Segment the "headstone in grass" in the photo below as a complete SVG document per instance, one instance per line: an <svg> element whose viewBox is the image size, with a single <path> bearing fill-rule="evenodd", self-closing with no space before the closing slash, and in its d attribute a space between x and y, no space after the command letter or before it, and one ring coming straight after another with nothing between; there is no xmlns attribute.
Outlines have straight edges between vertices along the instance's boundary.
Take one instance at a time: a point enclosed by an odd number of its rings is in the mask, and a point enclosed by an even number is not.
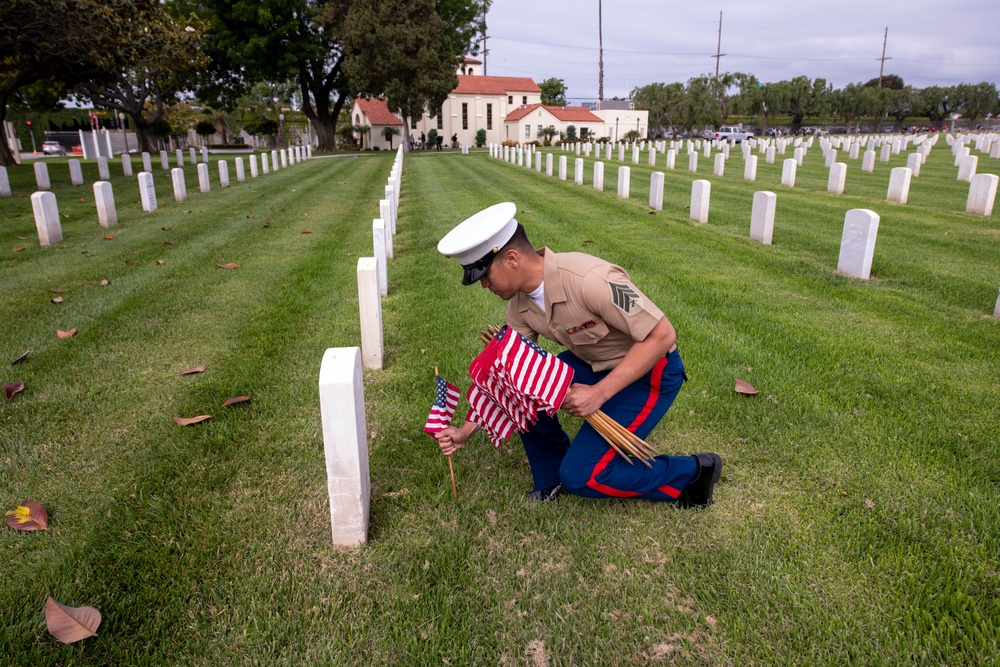
<svg viewBox="0 0 1000 667"><path fill-rule="evenodd" d="M847 275L865 280L869 280L880 217L875 212L868 209L852 209L846 213L842 236L839 260L837 270Z"/></svg>
<svg viewBox="0 0 1000 667"><path fill-rule="evenodd" d="M998 295L998 297L993 315L997 318L1000 318L1000 295Z"/></svg>
<svg viewBox="0 0 1000 667"><path fill-rule="evenodd" d="M99 178L99 180L106 181L110 180L110 173L108 163L108 158L100 155L97 159L97 163Z"/></svg>
<svg viewBox="0 0 1000 667"><path fill-rule="evenodd" d="M714 165L713 172L715 176L720 177L724 177L725 165L726 161L723 153L716 153L714 160Z"/></svg>
<svg viewBox="0 0 1000 667"><path fill-rule="evenodd" d="M887 196L887 200L902 204L906 204L908 199L908 193L912 177L912 173L910 169L905 167L898 167L892 169L890 173L890 179Z"/></svg>
<svg viewBox="0 0 1000 667"><path fill-rule="evenodd" d="M625 157L625 145L623 144L619 144L618 149L618 161L624 161Z"/></svg>
<svg viewBox="0 0 1000 667"><path fill-rule="evenodd" d="M659 211L663 209L664 184L665 176L663 172L656 171L651 174L650 186L649 205L651 209Z"/></svg>
<svg viewBox="0 0 1000 667"><path fill-rule="evenodd" d="M907 157L907 167L911 170L913 178L919 177L920 169L922 162L922 157L919 153L915 152L909 154Z"/></svg>
<svg viewBox="0 0 1000 667"><path fill-rule="evenodd" d="M610 141L604 144L605 150L605 161L610 161L612 156L612 147Z"/></svg>
<svg viewBox="0 0 1000 667"><path fill-rule="evenodd" d="M603 191L604 187L604 162L594 162L593 185L594 189L598 191Z"/></svg>
<svg viewBox="0 0 1000 667"><path fill-rule="evenodd" d="M107 227L114 226L118 223L112 185L111 182L99 181L94 183L93 187L99 223L100 227Z"/></svg>
<svg viewBox="0 0 1000 667"><path fill-rule="evenodd" d="M244 182L246 179L244 164L244 161L242 157L236 157L235 160L235 168L236 172L237 182Z"/></svg>
<svg viewBox="0 0 1000 667"><path fill-rule="evenodd" d="M804 157L804 150L801 146L794 148L793 154L793 158L796 162L797 166L802 166L803 161Z"/></svg>
<svg viewBox="0 0 1000 667"><path fill-rule="evenodd" d="M759 191L754 194L753 198L751 218L750 237L764 244L772 244L774 219L776 207L776 194L769 191Z"/></svg>
<svg viewBox="0 0 1000 667"><path fill-rule="evenodd" d="M280 154L281 168L286 168L290 165L288 163L287 150L285 149L281 149Z"/></svg>
<svg viewBox="0 0 1000 667"><path fill-rule="evenodd" d="M534 156L534 163L536 173L541 173L542 169L542 154L535 151Z"/></svg>
<svg viewBox="0 0 1000 667"><path fill-rule="evenodd" d="M639 164L640 154L640 149L638 146L634 146L632 150L632 162L635 164Z"/></svg>
<svg viewBox="0 0 1000 667"><path fill-rule="evenodd" d="M834 194L843 194L845 188L847 169L846 163L837 162L830 166L828 177L828 192Z"/></svg>
<svg viewBox="0 0 1000 667"><path fill-rule="evenodd" d="M553 173L553 157L551 153L547 153L545 156L545 175L551 177Z"/></svg>
<svg viewBox="0 0 1000 667"><path fill-rule="evenodd" d="M261 159L262 173L266 175L270 172L269 163L269 154L265 152L260 155Z"/></svg>
<svg viewBox="0 0 1000 667"><path fill-rule="evenodd" d="M574 183L577 185L582 185L584 181L584 159L580 158L576 158L574 161Z"/></svg>
<svg viewBox="0 0 1000 667"><path fill-rule="evenodd" d="M971 183L972 179L976 174L978 166L978 156L967 156L960 160L957 180Z"/></svg>
<svg viewBox="0 0 1000 667"><path fill-rule="evenodd" d="M169 160L168 154L166 150L160 150L159 153L161 168L162 170L166 171L170 169Z"/></svg>
<svg viewBox="0 0 1000 667"><path fill-rule="evenodd" d="M278 157L278 150L272 150L270 154L271 156L271 164L272 170L276 172L279 170Z"/></svg>
<svg viewBox="0 0 1000 667"><path fill-rule="evenodd" d="M966 212L980 215L991 216L1000 179L996 174L978 174L972 178L967 201Z"/></svg>
<svg viewBox="0 0 1000 667"><path fill-rule="evenodd" d="M797 166L796 160L792 158L788 158L783 161L781 184L786 187L794 187L796 178Z"/></svg>
<svg viewBox="0 0 1000 667"><path fill-rule="evenodd" d="M201 148L201 155L202 163L207 164L209 160L209 150L206 145Z"/></svg>
<svg viewBox="0 0 1000 667"><path fill-rule="evenodd" d="M776 152L775 147L776 146L770 145L766 147L765 156L765 160L767 164L773 164L775 161L775 156Z"/></svg>
<svg viewBox="0 0 1000 667"><path fill-rule="evenodd" d="M833 164L837 162L838 152L836 149L831 148L826 151L825 156L825 167L830 168Z"/></svg>
<svg viewBox="0 0 1000 667"><path fill-rule="evenodd" d="M157 209L157 203L153 177L152 172L144 172L139 172L138 179L141 200L143 211L152 212Z"/></svg>
<svg viewBox="0 0 1000 667"><path fill-rule="evenodd" d="M690 219L702 223L708 222L710 200L711 184L708 180L694 180L692 185L690 204Z"/></svg>
<svg viewBox="0 0 1000 667"><path fill-rule="evenodd" d="M691 172L696 173L698 168L698 153L695 151L691 151L688 155L688 170Z"/></svg>
<svg viewBox="0 0 1000 667"><path fill-rule="evenodd" d="M657 152L656 148L650 147L648 154L648 166L656 166Z"/></svg>
<svg viewBox="0 0 1000 667"><path fill-rule="evenodd" d="M989 155L991 159L1000 159L1000 139L992 144Z"/></svg>
<svg viewBox="0 0 1000 667"><path fill-rule="evenodd" d="M396 196L396 189L394 183L394 181L390 180L390 185L385 186L384 191L384 197L389 203L390 218L389 219L389 228L392 233L396 233L396 222L398 214L398 199Z"/></svg>
<svg viewBox="0 0 1000 667"><path fill-rule="evenodd" d="M121 158L123 174L125 177L129 177L133 176L133 170L131 158L130 154L122 154Z"/></svg>
<svg viewBox="0 0 1000 667"><path fill-rule="evenodd" d="M12 192L6 167L0 165L0 196L4 197L8 197L12 196Z"/></svg>
<svg viewBox="0 0 1000 667"><path fill-rule="evenodd" d="M744 180L751 181L755 181L757 168L758 156L752 155L748 155L746 159L744 170Z"/></svg>
<svg viewBox="0 0 1000 667"><path fill-rule="evenodd" d="M190 164L195 165L197 162L197 150L193 147L189 147L188 151L189 155L189 160Z"/></svg>
<svg viewBox="0 0 1000 667"><path fill-rule="evenodd" d="M630 167L623 166L618 168L618 197L621 198L628 199L630 192Z"/></svg>
<svg viewBox="0 0 1000 667"><path fill-rule="evenodd" d="M380 217L384 222L386 229L386 257L391 260L394 256L394 238L395 231L394 227L395 223L392 220L392 210L390 202L386 199L381 199L379 203Z"/></svg>
<svg viewBox="0 0 1000 667"><path fill-rule="evenodd" d="M378 218L373 220L373 240L374 254L376 262L379 294L383 296L387 295L387 256L386 252L387 240L387 236L385 220Z"/></svg>
<svg viewBox="0 0 1000 667"><path fill-rule="evenodd" d="M901 140L897 137L892 139L891 144L891 153L894 155L899 155L902 145Z"/></svg>
<svg viewBox="0 0 1000 667"><path fill-rule="evenodd" d="M143 166L143 172L152 172L152 164L150 154L147 152L143 152L141 155Z"/></svg>
<svg viewBox="0 0 1000 667"><path fill-rule="evenodd" d="M849 157L852 161L858 159L860 150L860 143L852 143L850 147L849 153Z"/></svg>
<svg viewBox="0 0 1000 667"><path fill-rule="evenodd" d="M249 157L250 174L251 178L256 178L259 176L257 155L252 153Z"/></svg>
<svg viewBox="0 0 1000 667"><path fill-rule="evenodd" d="M80 160L76 159L70 159L68 162L71 184L75 186L81 186L84 182Z"/></svg>
<svg viewBox="0 0 1000 667"><path fill-rule="evenodd" d="M225 160L219 160L217 164L219 173L220 187L228 187L230 183L228 166L228 162Z"/></svg>
<svg viewBox="0 0 1000 667"><path fill-rule="evenodd" d="M327 349L323 356L319 378L319 392L333 544L339 546L353 547L366 543L370 502L370 481L361 352L357 347Z"/></svg>
<svg viewBox="0 0 1000 667"><path fill-rule="evenodd" d="M674 170L676 166L676 161L677 149L668 149L666 153L666 168L670 170Z"/></svg>
<svg viewBox="0 0 1000 667"><path fill-rule="evenodd" d="M40 246L46 246L59 243L63 238L60 219L55 194L51 192L37 192L31 195L31 202Z"/></svg>
<svg viewBox="0 0 1000 667"><path fill-rule="evenodd" d="M37 160L33 165L37 188L40 190L51 190L51 184L48 171L47 164Z"/></svg>
<svg viewBox="0 0 1000 667"><path fill-rule="evenodd" d="M873 173L876 158L876 154L874 150L867 150L863 157L861 170L864 172Z"/></svg>
<svg viewBox="0 0 1000 667"><path fill-rule="evenodd" d="M357 266L360 324L361 332L363 366L367 369L381 369L383 362L383 336L381 306L378 283L378 268L376 259L373 257L359 258Z"/></svg>
<svg viewBox="0 0 1000 667"><path fill-rule="evenodd" d="M566 180L567 176L567 157L564 155L560 155L558 162L558 179L564 181Z"/></svg>
<svg viewBox="0 0 1000 667"><path fill-rule="evenodd" d="M959 146L955 148L954 157L954 166L958 167L961 163L961 161L969 156L969 151L968 147L963 146Z"/></svg>
<svg viewBox="0 0 1000 667"><path fill-rule="evenodd" d="M187 195L184 170L180 168L173 168L171 172L175 201L180 202L185 201Z"/></svg>
<svg viewBox="0 0 1000 667"><path fill-rule="evenodd" d="M184 167L184 155L183 150L179 148L175 150L175 163L176 167Z"/></svg>
<svg viewBox="0 0 1000 667"><path fill-rule="evenodd" d="M209 192L211 188L208 168L208 164L203 162L197 165L197 170L199 182L199 190L204 193Z"/></svg>

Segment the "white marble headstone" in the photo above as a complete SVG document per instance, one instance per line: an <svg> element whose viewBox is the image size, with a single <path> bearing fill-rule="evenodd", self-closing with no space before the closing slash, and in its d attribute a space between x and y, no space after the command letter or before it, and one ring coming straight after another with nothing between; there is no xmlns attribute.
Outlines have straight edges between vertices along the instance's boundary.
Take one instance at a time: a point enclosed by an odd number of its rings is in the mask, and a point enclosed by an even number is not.
<svg viewBox="0 0 1000 667"><path fill-rule="evenodd" d="M649 205L653 210L661 211L663 207L664 185L665 176L663 172L656 171L651 174L650 186Z"/></svg>
<svg viewBox="0 0 1000 667"><path fill-rule="evenodd" d="M675 169L676 157L677 152L676 149L668 149L666 152L666 168L670 170Z"/></svg>
<svg viewBox="0 0 1000 667"><path fill-rule="evenodd" d="M52 245L62 241L63 237L55 194L51 192L37 192L31 195L31 201L40 246Z"/></svg>
<svg viewBox="0 0 1000 667"><path fill-rule="evenodd" d="M8 197L12 196L12 192L6 166L0 166L0 196Z"/></svg>
<svg viewBox="0 0 1000 667"><path fill-rule="evenodd" d="M376 263L378 282L379 294L383 296L387 295L387 265L386 242L387 235L385 221L382 219L378 218L373 220L373 226L372 226L374 254Z"/></svg>
<svg viewBox="0 0 1000 667"><path fill-rule="evenodd" d="M744 175L744 180L751 181L755 181L757 168L758 156L752 155L748 155L745 162Z"/></svg>
<svg viewBox="0 0 1000 667"><path fill-rule="evenodd" d="M972 178L967 201L966 212L980 215L991 216L1000 179L996 174L978 174Z"/></svg>
<svg viewBox="0 0 1000 667"><path fill-rule="evenodd" d="M871 269L880 217L875 212L868 209L852 209L847 212L843 229L840 253L837 270L841 273L866 280L870 278Z"/></svg>
<svg viewBox="0 0 1000 667"><path fill-rule="evenodd" d="M567 177L567 156L561 154L558 161L558 179L565 181Z"/></svg>
<svg viewBox="0 0 1000 667"><path fill-rule="evenodd" d="M269 161L269 154L265 152L260 155L261 159L262 173L266 175L270 172Z"/></svg>
<svg viewBox="0 0 1000 667"><path fill-rule="evenodd" d="M604 187L604 162L594 162L593 185L594 189L598 191L603 191Z"/></svg>
<svg viewBox="0 0 1000 667"><path fill-rule="evenodd" d="M922 164L922 158L921 153L910 153L907 157L907 166L911 171L914 178L918 177L920 172L920 168Z"/></svg>
<svg viewBox="0 0 1000 667"><path fill-rule="evenodd" d="M577 185L582 185L584 180L584 159L580 158L575 158L574 163L574 183Z"/></svg>
<svg viewBox="0 0 1000 667"><path fill-rule="evenodd" d="M97 159L97 168L98 166L99 179L103 181L108 181L110 178L110 173L108 163L108 158L100 155Z"/></svg>
<svg viewBox="0 0 1000 667"><path fill-rule="evenodd" d="M220 183L220 187L228 187L230 183L228 166L228 162L225 160L218 160L218 166Z"/></svg>
<svg viewBox="0 0 1000 667"><path fill-rule="evenodd" d="M689 163L688 166L688 170L695 173L697 172L698 164L698 152L693 151L688 154L688 159Z"/></svg>
<svg viewBox="0 0 1000 667"><path fill-rule="evenodd" d="M182 202L186 200L186 187L184 170L180 168L175 168L171 170L172 182L176 202Z"/></svg>
<svg viewBox="0 0 1000 667"><path fill-rule="evenodd" d="M170 169L168 152L165 150L160 150L159 153L161 169L166 171Z"/></svg>
<svg viewBox="0 0 1000 667"><path fill-rule="evenodd" d="M125 177L129 177L133 176L133 170L132 166L131 157L129 154L122 154L121 158L123 174Z"/></svg>
<svg viewBox="0 0 1000 667"><path fill-rule="evenodd" d="M184 167L184 155L182 149L176 149L175 154L175 159L176 167Z"/></svg>
<svg viewBox="0 0 1000 667"><path fill-rule="evenodd" d="M874 150L869 150L864 153L861 170L864 172L873 173L876 158L876 154Z"/></svg>
<svg viewBox="0 0 1000 667"><path fill-rule="evenodd" d="M959 161L958 181L969 182L971 183L972 177L976 174L978 166L978 156L966 156Z"/></svg>
<svg viewBox="0 0 1000 667"><path fill-rule="evenodd" d="M118 225L117 214L114 200L112 184L110 182L98 181L93 184L93 188L100 227L108 227Z"/></svg>
<svg viewBox="0 0 1000 667"><path fill-rule="evenodd" d="M71 184L75 186L82 185L84 182L80 160L76 159L70 159L68 162Z"/></svg>
<svg viewBox="0 0 1000 667"><path fill-rule="evenodd" d="M384 355L381 304L378 284L377 263L375 257L366 257L358 259L357 270L362 349L362 362L365 369L382 369Z"/></svg>
<svg viewBox="0 0 1000 667"><path fill-rule="evenodd" d="M147 152L143 152L141 155L143 166L143 172L151 172L152 170L151 155Z"/></svg>
<svg viewBox="0 0 1000 667"><path fill-rule="evenodd" d="M912 173L910 169L905 167L892 168L890 175L890 179L887 196L887 200L902 204L906 204L908 199L908 193L911 181Z"/></svg>
<svg viewBox="0 0 1000 667"><path fill-rule="evenodd" d="M835 194L843 194L845 188L847 169L846 163L840 162L834 162L829 169L828 182L828 192Z"/></svg>
<svg viewBox="0 0 1000 667"><path fill-rule="evenodd" d="M759 191L754 194L753 198L751 218L750 237L764 244L772 244L774 219L776 207L776 194L769 191Z"/></svg>
<svg viewBox="0 0 1000 667"><path fill-rule="evenodd" d="M256 153L249 156L250 172L251 178L257 178L259 174L258 171L258 162Z"/></svg>
<svg viewBox="0 0 1000 667"><path fill-rule="evenodd" d="M545 172L547 176L551 177L553 173L553 157L551 153L547 153L545 156Z"/></svg>
<svg viewBox="0 0 1000 667"><path fill-rule="evenodd" d="M723 153L716 153L714 160L714 167L713 172L715 176L720 177L724 177L725 165L726 161Z"/></svg>
<svg viewBox="0 0 1000 667"><path fill-rule="evenodd" d="M39 190L51 190L51 185L48 172L47 164L40 161L36 161L33 167L36 180L36 185Z"/></svg>
<svg viewBox="0 0 1000 667"><path fill-rule="evenodd" d="M203 146L201 149L201 153L202 163L208 164L209 159L209 150L207 146Z"/></svg>
<svg viewBox="0 0 1000 667"><path fill-rule="evenodd" d="M630 194L630 167L623 166L618 168L618 187L617 194L619 198L628 199Z"/></svg>
<svg viewBox="0 0 1000 667"><path fill-rule="evenodd" d="M708 220L710 200L711 184L708 180L694 180L692 186L690 204L690 219L705 224Z"/></svg>
<svg viewBox="0 0 1000 667"><path fill-rule="evenodd" d="M209 173L208 164L203 162L197 165L197 171L198 175L200 192L209 192L211 188Z"/></svg>
<svg viewBox="0 0 1000 667"><path fill-rule="evenodd" d="M152 212L157 209L157 203L153 177L152 172L139 172L138 178L138 182L143 211Z"/></svg>
<svg viewBox="0 0 1000 667"><path fill-rule="evenodd" d="M788 187L794 187L796 178L797 166L797 161L792 158L786 158L783 162L781 181L781 185Z"/></svg>
<svg viewBox="0 0 1000 667"><path fill-rule="evenodd" d="M242 157L236 157L235 160L235 167L237 179L237 182L244 182L246 179L244 166L244 162Z"/></svg>

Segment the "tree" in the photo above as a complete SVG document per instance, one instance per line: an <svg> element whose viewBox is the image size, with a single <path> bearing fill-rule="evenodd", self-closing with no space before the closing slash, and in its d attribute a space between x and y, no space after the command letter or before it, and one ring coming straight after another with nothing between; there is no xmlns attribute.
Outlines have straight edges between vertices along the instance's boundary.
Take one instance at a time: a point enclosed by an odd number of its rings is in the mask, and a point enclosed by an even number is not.
<svg viewBox="0 0 1000 667"><path fill-rule="evenodd" d="M548 146L551 144L551 139L559 134L555 127L550 125L542 128L538 130L537 136L543 139L543 145Z"/></svg>
<svg viewBox="0 0 1000 667"><path fill-rule="evenodd" d="M143 23L144 28L134 34L124 54L122 67L118 70L90 80L79 87L79 95L93 104L123 112L131 118L141 152L150 152L152 148L147 129L166 114L166 109L189 84L192 74L205 63L200 47L202 36L202 27L196 16L176 17L170 15L165 8L157 4L141 12L137 20Z"/></svg>
<svg viewBox="0 0 1000 667"><path fill-rule="evenodd" d="M791 96L791 87L787 81L781 81L762 84L758 90L760 103L758 113L761 119L762 132L766 132L770 122L770 118L775 114L780 114L788 107Z"/></svg>
<svg viewBox="0 0 1000 667"><path fill-rule="evenodd" d="M6 119L9 100L20 90L40 82L71 87L82 81L117 68L139 23L134 21L140 10L156 4L152 0L5 0L0 25L0 128ZM15 163L6 141L0 141L0 166L9 166Z"/></svg>
<svg viewBox="0 0 1000 667"><path fill-rule="evenodd" d="M197 135L202 138L203 144L207 144L207 138L215 134L217 130L216 126L208 120L199 120L196 124L194 129Z"/></svg>
<svg viewBox="0 0 1000 667"><path fill-rule="evenodd" d="M900 89L892 89L889 97L888 114L895 119L896 123L894 129L901 132L904 128L904 124L907 117L913 115L914 111L921 106L920 96L918 92L910 86L906 86Z"/></svg>
<svg viewBox="0 0 1000 667"><path fill-rule="evenodd" d="M365 137L371 130L371 126L366 124L360 124L352 126L353 133L356 134L359 141L359 149L363 150L365 145Z"/></svg>
<svg viewBox="0 0 1000 667"><path fill-rule="evenodd" d="M957 98L953 87L932 86L921 89L921 95L923 103L921 111L922 115L926 115L932 123L938 123L942 121L946 118L955 110Z"/></svg>
<svg viewBox="0 0 1000 667"><path fill-rule="evenodd" d="M873 109L874 94L871 89L861 84L852 83L839 90L834 92L832 96L832 103L835 113L844 120L848 133L852 125L858 123L860 119L872 113Z"/></svg>
<svg viewBox="0 0 1000 667"><path fill-rule="evenodd" d="M389 142L390 146L390 150L392 150L392 143L393 137L402 134L399 128L395 126L385 126L382 133L384 138Z"/></svg>
<svg viewBox="0 0 1000 667"><path fill-rule="evenodd" d="M347 54L343 64L343 70L350 83L352 95L384 96L390 109L399 110L404 119L404 147L408 147L410 122L424 114L440 109L449 94L458 84L457 73L459 57L471 47L474 38L483 28L480 14L490 1L462 0L397 0L354 0L344 22L343 48Z"/></svg>
<svg viewBox="0 0 1000 667"><path fill-rule="evenodd" d="M961 83L955 87L955 92L958 99L958 107L968 120L970 128L974 127L977 119L986 114L995 112L997 108L997 89L994 83L982 82L978 84Z"/></svg>
<svg viewBox="0 0 1000 667"><path fill-rule="evenodd" d="M660 137L668 129L676 135L675 121L681 113L685 99L684 84L678 82L670 84L654 83L632 90L631 98L634 108L649 111L649 133Z"/></svg>
<svg viewBox="0 0 1000 667"><path fill-rule="evenodd" d="M905 86L902 77L892 74L881 76L881 85L878 77L871 79L864 84L864 86L872 88L884 88L892 90L903 90Z"/></svg>
<svg viewBox="0 0 1000 667"><path fill-rule="evenodd" d="M567 140L571 141L575 141L577 137L577 130L576 126L571 124L572 125L567 126L566 131L566 136Z"/></svg>
<svg viewBox="0 0 1000 667"><path fill-rule="evenodd" d="M475 137L476 145L478 147L482 147L486 145L487 139L487 134L485 129L481 128L477 130Z"/></svg>
<svg viewBox="0 0 1000 667"><path fill-rule="evenodd" d="M567 101L566 97L567 89L564 80L554 77L545 80L538 84L541 91L541 102L543 105L556 106L567 106Z"/></svg>
<svg viewBox="0 0 1000 667"><path fill-rule="evenodd" d="M792 131L798 130L806 116L819 115L827 111L832 88L822 77L811 80L805 76L797 76L790 81L788 113L792 119Z"/></svg>

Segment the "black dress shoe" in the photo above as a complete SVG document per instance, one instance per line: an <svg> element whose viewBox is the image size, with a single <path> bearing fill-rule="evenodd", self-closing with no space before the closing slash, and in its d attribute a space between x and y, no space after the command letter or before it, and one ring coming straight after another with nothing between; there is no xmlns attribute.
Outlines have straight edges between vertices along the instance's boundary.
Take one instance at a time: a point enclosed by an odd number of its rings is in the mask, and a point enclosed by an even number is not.
<svg viewBox="0 0 1000 667"><path fill-rule="evenodd" d="M526 498L530 500L536 500L540 502L547 502L555 499L564 489L563 485L561 482L541 490L537 490L526 494Z"/></svg>
<svg viewBox="0 0 1000 667"><path fill-rule="evenodd" d="M713 502L714 487L720 478L723 463L720 456L715 453L702 453L694 456L697 464L697 471L695 476L684 489L675 504L681 508L702 508L710 506Z"/></svg>

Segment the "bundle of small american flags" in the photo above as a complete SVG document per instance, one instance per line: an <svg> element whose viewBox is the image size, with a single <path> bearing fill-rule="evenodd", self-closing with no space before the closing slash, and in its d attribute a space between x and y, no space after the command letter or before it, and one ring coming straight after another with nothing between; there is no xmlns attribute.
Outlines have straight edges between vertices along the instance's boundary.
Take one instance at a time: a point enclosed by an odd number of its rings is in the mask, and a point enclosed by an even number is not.
<svg viewBox="0 0 1000 667"><path fill-rule="evenodd" d="M483 351L473 360L469 370L473 383L466 395L470 408L467 418L482 427L496 447L509 438L515 429L524 430L537 421L539 409L553 416L560 407L573 379L573 369L560 359L505 325L496 334Z"/></svg>

